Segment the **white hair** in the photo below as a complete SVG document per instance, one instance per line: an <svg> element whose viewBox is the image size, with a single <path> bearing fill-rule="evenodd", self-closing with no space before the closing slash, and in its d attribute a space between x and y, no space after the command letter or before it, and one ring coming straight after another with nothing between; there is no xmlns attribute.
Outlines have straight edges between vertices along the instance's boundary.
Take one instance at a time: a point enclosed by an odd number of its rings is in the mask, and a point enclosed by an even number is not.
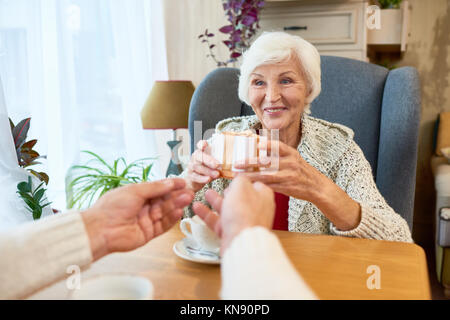
<svg viewBox="0 0 450 320"><path fill-rule="evenodd" d="M250 106L248 95L251 73L259 66L265 64L272 64L285 61L289 59L294 55L299 61L307 82L307 89L309 89L309 93L306 99L305 113L310 113L310 103L320 94L321 88L321 76L320 55L315 47L310 43L298 36L291 35L284 32L265 32L259 36L244 54L240 69L239 86L238 92L239 98Z"/></svg>

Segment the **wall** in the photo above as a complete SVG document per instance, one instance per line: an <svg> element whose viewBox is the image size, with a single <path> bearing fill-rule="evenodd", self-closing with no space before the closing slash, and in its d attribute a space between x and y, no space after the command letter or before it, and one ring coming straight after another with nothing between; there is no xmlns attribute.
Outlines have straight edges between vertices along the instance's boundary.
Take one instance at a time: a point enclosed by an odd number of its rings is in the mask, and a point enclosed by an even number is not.
<svg viewBox="0 0 450 320"><path fill-rule="evenodd" d="M449 80L450 72L450 0L409 0L411 12L410 38L406 52L398 62L397 66L413 66L417 68L420 76L422 91L422 110L419 137L419 148L416 187L415 211L413 236L417 243L426 244L431 244L433 240L434 207L435 199L434 182L430 166L430 160L433 153L433 135L434 125L439 113L443 111L450 111L450 84Z"/></svg>
<svg viewBox="0 0 450 320"><path fill-rule="evenodd" d="M215 51L218 57L223 60L227 58L228 54L228 49L221 43L219 43L219 39L227 38L217 30L227 24L223 9L221 0L164 0L165 11L167 47L168 55L169 77L172 80L192 80L195 86L211 71L217 67L212 59L205 56L209 53L206 44L201 42L197 37L207 29L216 35L213 40L216 45Z"/></svg>

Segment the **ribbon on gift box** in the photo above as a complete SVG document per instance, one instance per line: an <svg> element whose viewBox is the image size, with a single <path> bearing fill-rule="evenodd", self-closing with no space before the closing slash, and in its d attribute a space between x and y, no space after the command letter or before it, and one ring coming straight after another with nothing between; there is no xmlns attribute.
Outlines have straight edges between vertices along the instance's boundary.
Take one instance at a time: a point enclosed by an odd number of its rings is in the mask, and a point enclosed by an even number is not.
<svg viewBox="0 0 450 320"><path fill-rule="evenodd" d="M242 132L226 132L216 133L212 136L211 147L211 155L219 162L221 166L219 170L222 177L230 179L234 177L238 172L242 172L245 170L235 168L235 164L240 162L249 161L250 164L254 164L250 161L256 161L259 157L263 156L258 149L258 144L260 140L266 138L249 131ZM259 167L251 168L251 171L259 171Z"/></svg>

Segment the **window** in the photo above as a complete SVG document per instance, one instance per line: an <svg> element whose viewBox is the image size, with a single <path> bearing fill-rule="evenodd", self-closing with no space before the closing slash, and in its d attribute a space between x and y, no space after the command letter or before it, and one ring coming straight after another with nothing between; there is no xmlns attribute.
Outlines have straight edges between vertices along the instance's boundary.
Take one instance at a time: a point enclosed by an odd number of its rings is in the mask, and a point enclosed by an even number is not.
<svg viewBox="0 0 450 320"><path fill-rule="evenodd" d="M3 83L8 113L15 123L27 117L32 117L29 138L38 138L37 151L48 156L43 169L50 175L49 196L57 208L65 208L65 177L67 169L76 162L81 161L80 150L91 150L110 161L122 155L130 161L143 157L155 156L159 153L153 135L142 132L139 113L154 80L167 78L161 1L146 0L0 0L0 74Z"/></svg>

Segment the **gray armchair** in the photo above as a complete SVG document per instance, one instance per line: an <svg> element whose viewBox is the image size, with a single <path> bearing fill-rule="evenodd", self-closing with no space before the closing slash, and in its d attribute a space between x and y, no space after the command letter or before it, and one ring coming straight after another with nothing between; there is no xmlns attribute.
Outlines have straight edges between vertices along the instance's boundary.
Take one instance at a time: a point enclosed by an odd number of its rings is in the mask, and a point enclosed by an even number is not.
<svg viewBox="0 0 450 320"><path fill-rule="evenodd" d="M322 92L311 105L312 116L345 125L353 129L355 133L355 140L361 148L371 165L377 186L391 207L404 218L412 230L416 169L418 133L420 114L420 85L417 70L411 67L398 68L392 71L379 66L351 59L327 56L322 56L321 66L322 70ZM194 137L194 121L202 121L202 134L208 129L214 128L217 122L228 117L254 114L252 109L240 101L237 94L239 69L221 68L213 71L202 81L196 90L191 102L189 117L189 129L191 136L191 153L194 149L197 141L201 139L200 135Z"/></svg>

